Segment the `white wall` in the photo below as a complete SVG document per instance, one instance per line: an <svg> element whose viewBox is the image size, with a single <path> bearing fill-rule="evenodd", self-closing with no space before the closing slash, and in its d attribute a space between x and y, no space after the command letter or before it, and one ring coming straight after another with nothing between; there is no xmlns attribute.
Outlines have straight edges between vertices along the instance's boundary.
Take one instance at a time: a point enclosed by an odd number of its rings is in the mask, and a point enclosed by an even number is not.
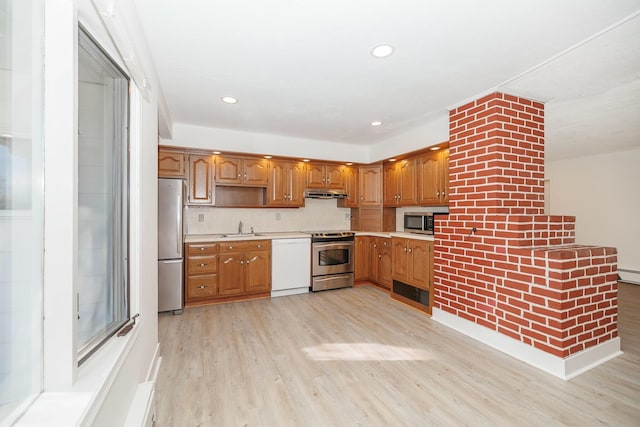
<svg viewBox="0 0 640 427"><path fill-rule="evenodd" d="M348 216L350 212L350 208L337 208L337 199L305 199L305 208L283 209L209 208L203 207L189 207L186 216L186 230L188 234L214 234L238 232L238 222L242 221L244 225L243 232L250 232L250 227L254 227L256 233L265 232L307 231L330 230L350 230L350 220ZM201 214L203 221L199 221Z"/></svg>
<svg viewBox="0 0 640 427"><path fill-rule="evenodd" d="M545 166L546 177L549 181L550 215L576 215L576 242L580 244L590 244L616 247L618 251L618 269L638 271L638 275L620 270L620 274L624 279L636 281L640 279L640 184L640 148L634 150L609 153L547 162Z"/></svg>

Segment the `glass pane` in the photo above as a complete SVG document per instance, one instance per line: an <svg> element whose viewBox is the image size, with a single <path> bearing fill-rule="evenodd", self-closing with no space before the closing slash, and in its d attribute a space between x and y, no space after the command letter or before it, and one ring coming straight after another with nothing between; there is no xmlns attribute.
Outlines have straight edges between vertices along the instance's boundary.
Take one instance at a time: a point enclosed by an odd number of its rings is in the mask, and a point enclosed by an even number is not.
<svg viewBox="0 0 640 427"><path fill-rule="evenodd" d="M349 249L328 249L326 250L322 250L319 254L319 264L322 266L327 266L347 264L349 261Z"/></svg>
<svg viewBox="0 0 640 427"><path fill-rule="evenodd" d="M128 319L127 292L127 199L128 194L127 165L127 106L128 80L84 32L80 31L79 37L78 66L79 79L78 86L78 302L79 313L78 340L81 357L97 345Z"/></svg>
<svg viewBox="0 0 640 427"><path fill-rule="evenodd" d="M42 112L42 91L41 34L42 22L40 0L0 0L0 424L9 423L18 415L16 409L24 400L40 393L42 386L42 253L43 249L42 138L41 132Z"/></svg>

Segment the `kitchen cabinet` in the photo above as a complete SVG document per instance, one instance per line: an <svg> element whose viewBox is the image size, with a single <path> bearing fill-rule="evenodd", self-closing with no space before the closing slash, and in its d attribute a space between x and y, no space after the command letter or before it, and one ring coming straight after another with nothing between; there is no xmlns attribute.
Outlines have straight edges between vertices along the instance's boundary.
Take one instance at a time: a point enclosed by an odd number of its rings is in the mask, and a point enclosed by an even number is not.
<svg viewBox="0 0 640 427"><path fill-rule="evenodd" d="M355 236L355 254L354 277L354 281L365 281L369 279L369 236Z"/></svg>
<svg viewBox="0 0 640 427"><path fill-rule="evenodd" d="M369 237L369 280L374 283L386 289L390 289L392 284L392 265L391 242L391 238L375 237Z"/></svg>
<svg viewBox="0 0 640 427"><path fill-rule="evenodd" d="M347 194L347 198L338 200L337 205L339 207L353 208L359 206L359 175L357 167L344 166L342 170L345 194Z"/></svg>
<svg viewBox="0 0 640 427"><path fill-rule="evenodd" d="M246 240L220 243L219 256L219 293L220 297L245 295L250 296L268 296L271 290L271 242L267 240Z"/></svg>
<svg viewBox="0 0 640 427"><path fill-rule="evenodd" d="M370 166L364 166L359 168L359 186L358 190L359 196L359 206L376 206L382 204L382 186L383 188L382 177L383 173L381 165L374 165Z"/></svg>
<svg viewBox="0 0 640 427"><path fill-rule="evenodd" d="M344 190L344 184L342 166L337 164L307 163L306 172L306 188L313 189L325 189Z"/></svg>
<svg viewBox="0 0 640 427"><path fill-rule="evenodd" d="M448 205L449 189L449 150L445 149L435 152L430 152L423 155L418 158L418 205Z"/></svg>
<svg viewBox="0 0 640 427"><path fill-rule="evenodd" d="M196 305L204 300L208 300L218 295L218 243L185 244L186 261L185 278L185 306Z"/></svg>
<svg viewBox="0 0 640 427"><path fill-rule="evenodd" d="M416 159L413 158L388 164L384 167L383 204L386 206L413 206L417 205L417 174Z"/></svg>
<svg viewBox="0 0 640 427"><path fill-rule="evenodd" d="M187 205L214 205L215 199L214 200L213 186L214 182L213 177L213 173L214 155L189 154L188 168L189 166L188 182Z"/></svg>
<svg viewBox="0 0 640 427"><path fill-rule="evenodd" d="M297 162L277 160L273 160L270 165L269 184L267 194L268 200L267 205L273 207L300 207L304 206L305 165L303 162Z"/></svg>
<svg viewBox="0 0 640 427"><path fill-rule="evenodd" d="M243 157L217 156L215 161L216 179L216 185L254 186L255 187L267 187L269 174L268 172L269 160L257 157Z"/></svg>
<svg viewBox="0 0 640 427"><path fill-rule="evenodd" d="M425 290L429 290L430 273L429 262L430 255L433 243L423 240L392 237L393 280L397 280Z"/></svg>
<svg viewBox="0 0 640 427"><path fill-rule="evenodd" d="M165 177L174 178L186 178L186 170L185 153L179 150L165 149L158 149L158 177L165 178Z"/></svg>

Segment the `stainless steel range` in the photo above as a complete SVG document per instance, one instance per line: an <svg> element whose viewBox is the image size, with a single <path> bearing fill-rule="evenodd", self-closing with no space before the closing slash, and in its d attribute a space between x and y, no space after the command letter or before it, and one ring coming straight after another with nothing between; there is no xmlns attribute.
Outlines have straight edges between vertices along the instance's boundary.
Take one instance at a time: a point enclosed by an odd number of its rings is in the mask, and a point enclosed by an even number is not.
<svg viewBox="0 0 640 427"><path fill-rule="evenodd" d="M355 234L352 232L330 231L332 232L316 232L312 233L312 266L311 270L312 276L311 291L317 291L347 287L353 286L354 278L354 248Z"/></svg>

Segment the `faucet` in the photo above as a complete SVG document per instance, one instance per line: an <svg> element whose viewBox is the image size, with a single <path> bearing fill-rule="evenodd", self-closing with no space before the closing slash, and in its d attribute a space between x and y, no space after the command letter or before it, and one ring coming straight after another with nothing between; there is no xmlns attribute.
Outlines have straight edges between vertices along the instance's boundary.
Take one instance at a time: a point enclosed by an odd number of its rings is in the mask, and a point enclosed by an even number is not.
<svg viewBox="0 0 640 427"><path fill-rule="evenodd" d="M238 232L239 234L243 234L243 225L242 221L240 221L238 227Z"/></svg>

